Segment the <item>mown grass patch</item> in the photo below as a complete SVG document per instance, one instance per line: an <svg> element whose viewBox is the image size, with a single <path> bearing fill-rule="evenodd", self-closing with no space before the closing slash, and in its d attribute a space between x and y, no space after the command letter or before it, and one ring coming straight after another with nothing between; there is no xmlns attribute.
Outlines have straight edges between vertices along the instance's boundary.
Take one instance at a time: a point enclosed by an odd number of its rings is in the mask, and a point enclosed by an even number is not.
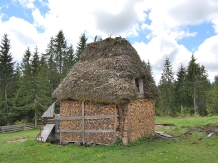
<svg viewBox="0 0 218 163"><path fill-rule="evenodd" d="M22 162L39 163L39 162L46 163L62 163L76 163L91 162L108 163L146 163L166 162L173 163L177 162L204 163L217 163L218 148L218 137L214 136L208 137L205 133L196 131L191 131L181 135L181 136L174 139L168 140L155 139L155 137L151 136L147 138L138 140L137 142L131 143L127 148L120 143L107 146L95 146L89 147L79 146L71 144L64 146L38 142L34 140L40 129L34 129L29 131L23 131L15 133L3 134L0 135L0 163L18 163ZM176 126L179 120L169 118L175 127L174 130L170 127L168 130L176 133L180 128L186 128L182 125ZM7 143L8 140L17 139L24 136L27 137L27 141L21 142Z"/></svg>
<svg viewBox="0 0 218 163"><path fill-rule="evenodd" d="M207 117L193 116L195 117L188 116L190 117L168 117L170 116L164 117L156 116L155 121L156 124L168 124L173 126L182 127L191 127L195 126L210 125L218 125L218 116Z"/></svg>

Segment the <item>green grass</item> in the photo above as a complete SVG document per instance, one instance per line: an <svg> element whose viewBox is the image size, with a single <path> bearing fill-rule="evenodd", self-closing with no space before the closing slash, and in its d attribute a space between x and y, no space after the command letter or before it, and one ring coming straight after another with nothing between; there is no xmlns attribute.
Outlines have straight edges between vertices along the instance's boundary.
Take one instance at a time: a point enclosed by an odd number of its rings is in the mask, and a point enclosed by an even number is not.
<svg viewBox="0 0 218 163"><path fill-rule="evenodd" d="M71 144L66 146L57 145L53 145L49 143L41 143L34 140L40 129L32 129L34 130L5 134L0 134L0 163L21 163L25 162L34 163L62 163L60 162L67 163L81 163L86 162L90 163L94 162L105 163L152 163L160 162L177 163L183 162L194 163L218 163L217 157L218 153L218 136L207 137L205 133L193 131L189 133L189 135L184 138L178 137L172 140L155 140L152 136L145 139L142 139L134 143L127 147L123 146L118 143L110 146L97 146L89 147L79 146ZM156 123L169 123L176 127L166 130L176 133L176 131L181 132L180 130L185 129L190 124L205 125L216 122L218 117L208 117L203 119L190 117L191 118L186 118L184 123L182 118L158 117L156 119ZM21 139L22 138L26 138L26 142L20 142L8 143L8 141Z"/></svg>
<svg viewBox="0 0 218 163"><path fill-rule="evenodd" d="M158 124L169 124L173 126L182 127L191 127L195 126L210 125L218 125L218 116L206 117L194 116L196 117L185 117L187 118L179 117L163 117L157 116L155 120L155 123Z"/></svg>

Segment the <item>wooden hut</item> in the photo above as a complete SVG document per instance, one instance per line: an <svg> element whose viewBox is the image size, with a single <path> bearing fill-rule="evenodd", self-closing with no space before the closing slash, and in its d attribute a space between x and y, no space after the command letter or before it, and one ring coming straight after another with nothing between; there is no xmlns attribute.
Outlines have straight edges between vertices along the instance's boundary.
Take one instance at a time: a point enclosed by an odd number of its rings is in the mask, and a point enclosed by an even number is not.
<svg viewBox="0 0 218 163"><path fill-rule="evenodd" d="M60 100L60 140L61 143L74 142L79 142L88 144L92 143L97 144L110 144L119 140L122 139L124 143L133 142L140 138L142 138L154 133L155 125L154 119L155 113L155 99L158 95L158 91L153 79L138 55L136 51L127 40L119 37L114 38L108 38L104 40L95 42L88 44L79 61L72 68L66 77L52 94L56 98Z"/></svg>

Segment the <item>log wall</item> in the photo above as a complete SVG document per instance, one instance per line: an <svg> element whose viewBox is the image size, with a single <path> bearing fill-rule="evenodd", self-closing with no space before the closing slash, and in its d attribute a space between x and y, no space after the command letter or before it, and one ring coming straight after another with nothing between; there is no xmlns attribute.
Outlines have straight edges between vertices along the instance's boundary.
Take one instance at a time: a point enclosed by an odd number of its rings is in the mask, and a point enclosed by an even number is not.
<svg viewBox="0 0 218 163"><path fill-rule="evenodd" d="M61 120L60 125L60 138L61 142L80 142L90 144L88 143L101 144L109 144L113 143L116 139L116 133L113 132L118 129L118 121L116 118L116 127L115 124L115 116L117 113L116 105L111 104L111 105L98 104L94 104L89 102L85 102L83 105L82 102L81 102L69 100L63 100L65 101L61 101L61 104L60 117L75 117L79 118L81 119L67 120ZM69 132L61 132L65 130ZM104 116L109 116L107 117Z"/></svg>
<svg viewBox="0 0 218 163"><path fill-rule="evenodd" d="M83 103L77 101L67 100L61 101L60 117L65 119L60 120L60 142L77 142L99 144L110 144L120 139L124 139L128 142L133 142L139 139L139 138L143 138L154 133L155 129L155 122L154 118L155 114L155 101L152 99L138 99L136 100L132 100L129 104L118 106L113 104L109 105L101 104L95 104L88 102ZM67 118L75 118L72 120L66 119Z"/></svg>
<svg viewBox="0 0 218 163"><path fill-rule="evenodd" d="M154 120L155 114L155 100L153 99L139 99L135 100L132 100L128 106L129 113L127 116L127 120L131 121L129 123L128 121L126 122L128 125L129 135L128 140L129 138L129 142L133 142L139 139L139 138L143 138L154 133L155 131L155 118ZM129 119L128 117L129 114Z"/></svg>
<svg viewBox="0 0 218 163"><path fill-rule="evenodd" d="M82 107L81 109L82 103L77 101L65 100L66 101L61 101L61 105L60 114L61 117L71 117L82 116ZM60 121L60 130L81 130L82 128L82 120L66 120L64 121ZM60 141L63 142L70 142L72 141L77 142L81 142L82 140L82 133L80 132L73 132L75 133L69 132L60 132Z"/></svg>

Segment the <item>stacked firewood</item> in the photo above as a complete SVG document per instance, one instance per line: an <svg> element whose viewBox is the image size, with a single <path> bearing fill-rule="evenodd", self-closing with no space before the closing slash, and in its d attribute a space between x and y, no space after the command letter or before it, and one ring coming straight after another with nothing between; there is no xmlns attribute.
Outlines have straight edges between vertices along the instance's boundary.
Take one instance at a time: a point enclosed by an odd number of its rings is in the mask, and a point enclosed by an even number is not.
<svg viewBox="0 0 218 163"><path fill-rule="evenodd" d="M140 99L131 101L129 106L130 112L131 119L130 117L131 122L130 141L132 142L144 137L145 137L154 133L155 126L154 115L154 104L155 104L153 99Z"/></svg>
<svg viewBox="0 0 218 163"><path fill-rule="evenodd" d="M70 100L66 100L61 102L61 107L60 116L63 117L76 117L80 119L72 120L61 120L60 125L60 130L62 130L60 134L61 141L64 142L64 141L71 142L82 142L83 140L83 136L82 138L83 133L84 132L84 139L85 143L106 144L111 144L117 138L113 138L117 135L115 134L114 133L115 121L116 105L112 105L95 104L87 102L84 103L84 107L80 101L79 102ZM84 120L84 131L83 131L82 124ZM82 111L84 110L84 117L82 117ZM118 128L118 122L115 127ZM110 116L108 117L100 117L102 116ZM63 130L68 130L64 133ZM96 130L97 132L92 131L92 130ZM85 108L83 110L82 107L83 107ZM89 118L85 118L88 116Z"/></svg>
<svg viewBox="0 0 218 163"><path fill-rule="evenodd" d="M108 132L106 133L85 133L85 142L88 144L101 144L99 145L108 144L112 144L114 140L114 133L112 132Z"/></svg>
<svg viewBox="0 0 218 163"><path fill-rule="evenodd" d="M61 104L60 116L63 117L69 117L82 116L82 113L81 102L68 100L64 100L66 101L62 101Z"/></svg>

